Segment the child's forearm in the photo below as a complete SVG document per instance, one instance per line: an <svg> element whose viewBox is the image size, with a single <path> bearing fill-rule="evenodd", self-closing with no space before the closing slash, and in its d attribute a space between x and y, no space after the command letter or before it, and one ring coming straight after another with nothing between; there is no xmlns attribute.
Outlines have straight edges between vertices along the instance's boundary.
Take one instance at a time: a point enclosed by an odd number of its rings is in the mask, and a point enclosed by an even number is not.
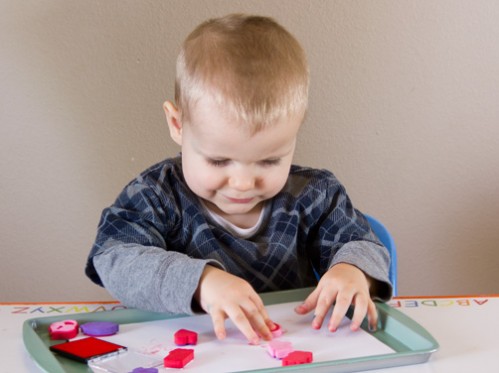
<svg viewBox="0 0 499 373"><path fill-rule="evenodd" d="M199 279L205 266L208 261L193 259L183 254L172 252L159 248L134 245L124 245L106 249L102 254L96 255L93 259L94 265L106 289L121 302L127 306L150 311L178 314L192 314L191 300L198 285Z"/></svg>
<svg viewBox="0 0 499 373"><path fill-rule="evenodd" d="M392 290L388 277L388 271L390 258L386 249L382 246L369 241L352 241L343 245L334 256L331 261L330 268L336 264L341 263L345 263L353 265L362 271L370 281L370 291L371 297L384 301L390 300Z"/></svg>

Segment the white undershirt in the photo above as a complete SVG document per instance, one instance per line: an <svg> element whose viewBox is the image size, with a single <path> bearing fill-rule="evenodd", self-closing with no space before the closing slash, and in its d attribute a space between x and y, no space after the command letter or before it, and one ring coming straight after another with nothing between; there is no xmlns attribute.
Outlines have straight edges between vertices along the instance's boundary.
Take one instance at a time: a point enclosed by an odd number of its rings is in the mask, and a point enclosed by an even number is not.
<svg viewBox="0 0 499 373"><path fill-rule="evenodd" d="M236 236L240 238L244 238L245 239L250 237L258 231L262 224L264 215L267 207L266 203L261 210L258 220L254 226L247 228L242 228L237 226L211 210L205 206L206 209L213 220L222 227Z"/></svg>

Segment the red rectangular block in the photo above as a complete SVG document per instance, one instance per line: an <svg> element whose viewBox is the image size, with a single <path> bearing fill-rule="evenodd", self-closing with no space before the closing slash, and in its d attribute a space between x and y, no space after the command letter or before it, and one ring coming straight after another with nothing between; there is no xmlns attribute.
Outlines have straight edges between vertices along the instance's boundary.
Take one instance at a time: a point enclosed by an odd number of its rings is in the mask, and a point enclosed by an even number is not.
<svg viewBox="0 0 499 373"><path fill-rule="evenodd" d="M186 349L178 348L169 352L169 353L164 359L164 367L177 368L183 368L187 364L194 359L194 349Z"/></svg>
<svg viewBox="0 0 499 373"><path fill-rule="evenodd" d="M313 361L313 356L312 352L304 351L293 351L284 358L282 360L282 366L294 365L310 363Z"/></svg>

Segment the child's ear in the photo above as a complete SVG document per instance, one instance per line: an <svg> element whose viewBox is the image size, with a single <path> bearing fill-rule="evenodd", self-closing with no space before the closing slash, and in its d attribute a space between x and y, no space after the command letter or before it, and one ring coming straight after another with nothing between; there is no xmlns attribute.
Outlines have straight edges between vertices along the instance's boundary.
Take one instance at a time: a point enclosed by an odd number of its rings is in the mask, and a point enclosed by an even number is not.
<svg viewBox="0 0 499 373"><path fill-rule="evenodd" d="M177 107L170 101L166 101L163 105L163 109L164 109L171 137L178 145L182 145L182 124L179 111Z"/></svg>

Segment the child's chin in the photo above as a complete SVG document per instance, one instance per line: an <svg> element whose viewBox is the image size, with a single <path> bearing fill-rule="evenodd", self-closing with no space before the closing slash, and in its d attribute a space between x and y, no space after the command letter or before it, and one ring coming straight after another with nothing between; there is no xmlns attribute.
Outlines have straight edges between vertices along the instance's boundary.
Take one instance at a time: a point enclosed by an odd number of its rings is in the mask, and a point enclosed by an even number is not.
<svg viewBox="0 0 499 373"><path fill-rule="evenodd" d="M243 215L252 213L259 204L252 203L250 204L235 204L227 206L219 206L219 209L223 211L225 214L230 215Z"/></svg>

